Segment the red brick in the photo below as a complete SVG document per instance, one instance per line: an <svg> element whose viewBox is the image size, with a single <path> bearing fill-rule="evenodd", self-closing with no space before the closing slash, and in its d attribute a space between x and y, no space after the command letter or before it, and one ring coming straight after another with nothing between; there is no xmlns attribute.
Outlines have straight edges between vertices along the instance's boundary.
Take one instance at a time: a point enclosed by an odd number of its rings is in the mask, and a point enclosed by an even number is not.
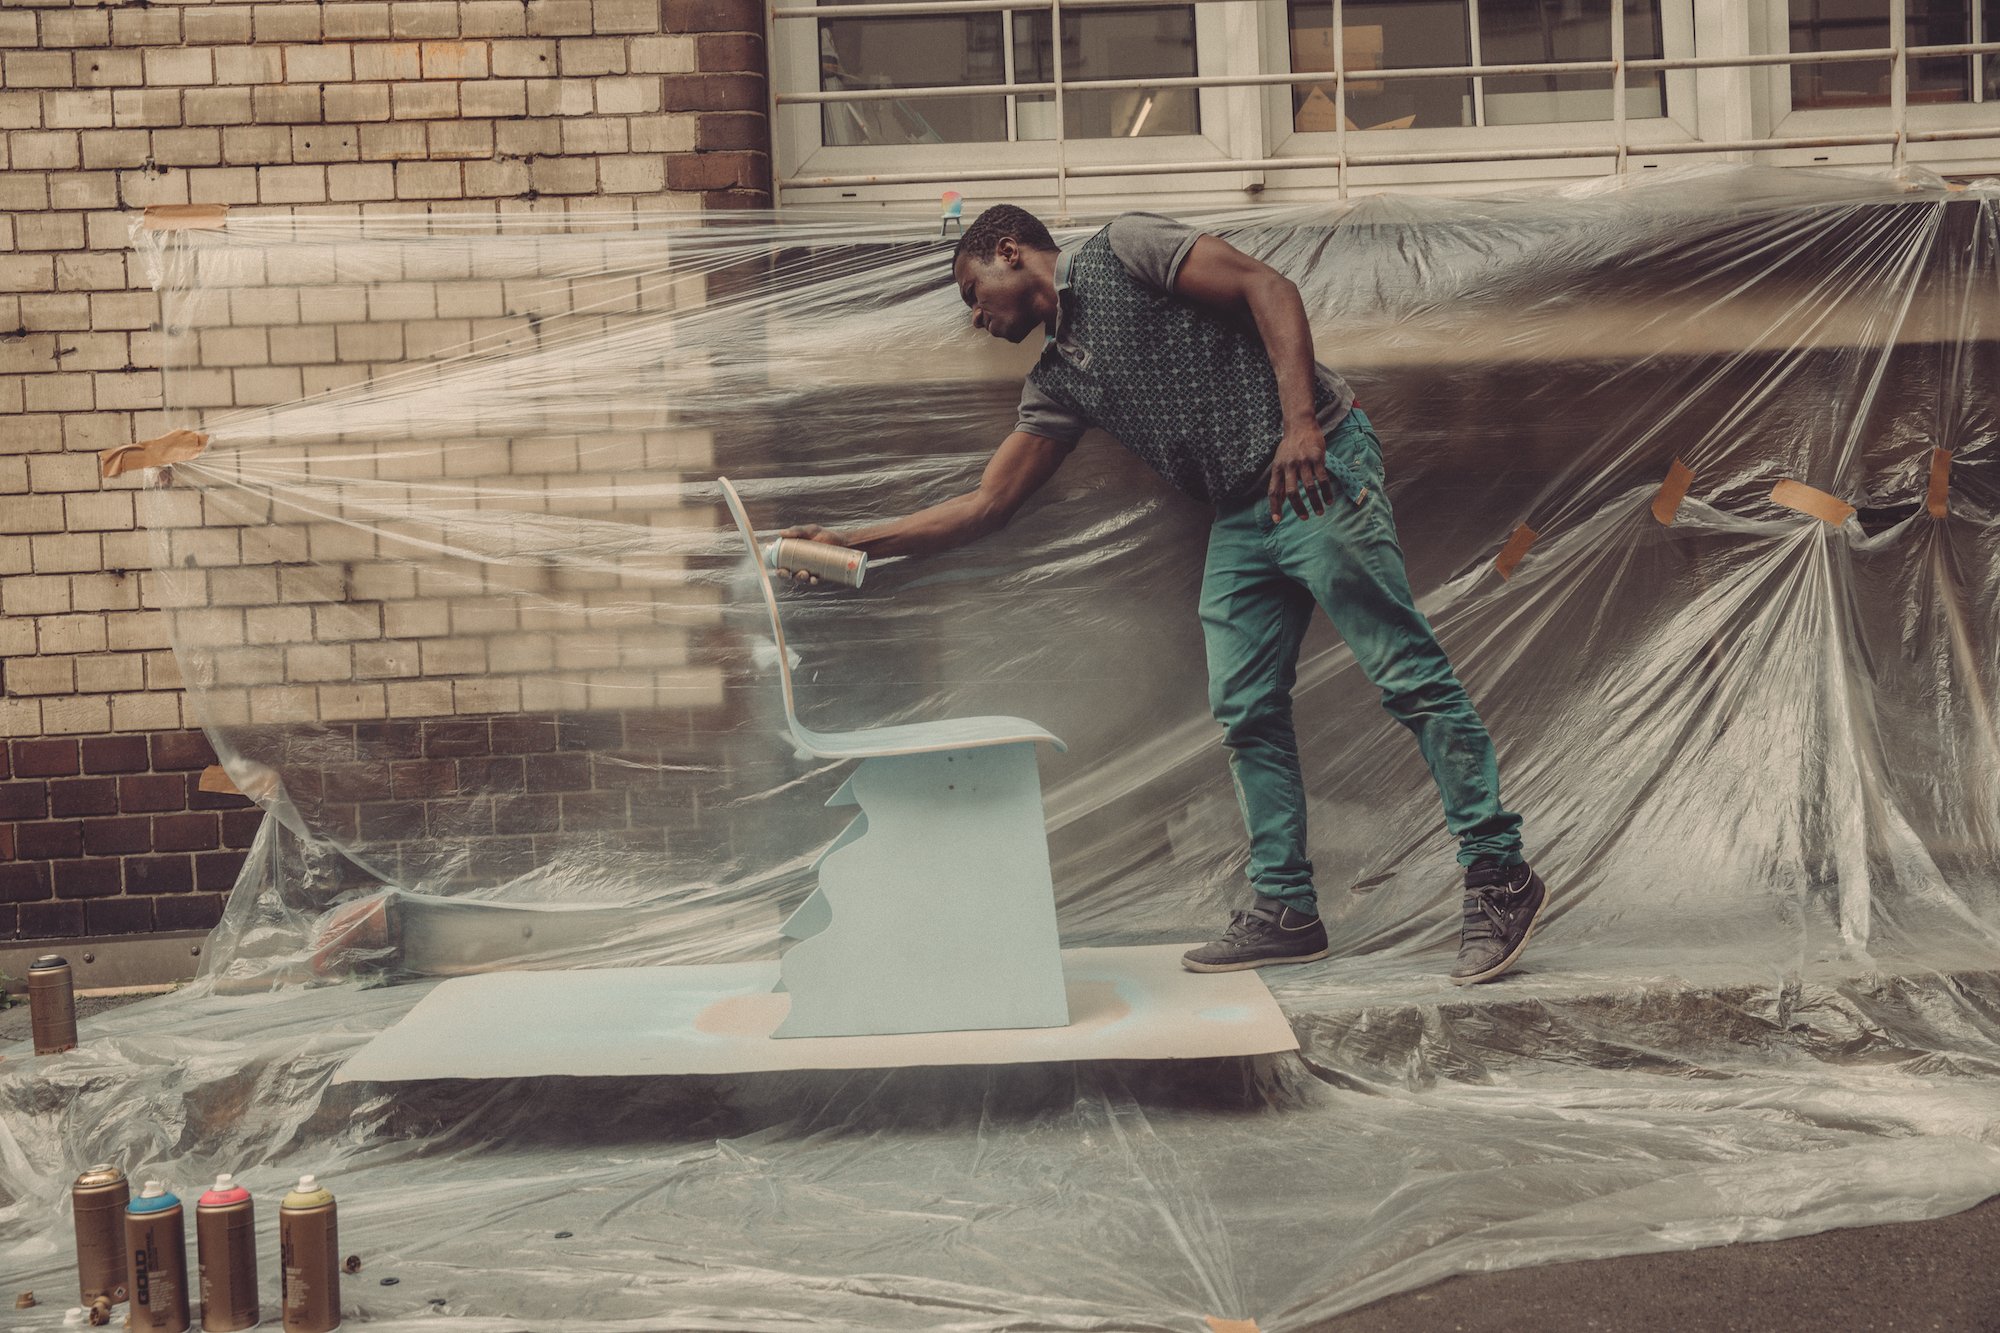
<svg viewBox="0 0 2000 1333"><path fill-rule="evenodd" d="M143 736L109 736L85 739L80 746L83 771L92 774L145 772L150 766L148 739Z"/></svg>
<svg viewBox="0 0 2000 1333"><path fill-rule="evenodd" d="M470 794L517 793L525 790L525 760L516 756L464 759L457 761L457 780L454 790Z"/></svg>
<svg viewBox="0 0 2000 1333"><path fill-rule="evenodd" d="M418 761L400 761L391 765L392 796L400 800L425 800L458 792L457 767L450 759L430 759Z"/></svg>
<svg viewBox="0 0 2000 1333"><path fill-rule="evenodd" d="M56 895L61 898L85 898L111 896L120 893L123 883L120 860L108 857L52 862L51 867Z"/></svg>
<svg viewBox="0 0 2000 1333"><path fill-rule="evenodd" d="M573 831L623 828L628 826L629 819L626 796L623 792L592 792L588 793L565 795L562 799L563 829Z"/></svg>
<svg viewBox="0 0 2000 1333"><path fill-rule="evenodd" d="M11 905L0 906L0 938L19 938L19 908Z"/></svg>
<svg viewBox="0 0 2000 1333"><path fill-rule="evenodd" d="M246 848L252 845L264 818L264 811L254 806L246 809L226 811L221 816L223 846L230 848Z"/></svg>
<svg viewBox="0 0 2000 1333"><path fill-rule="evenodd" d="M153 820L152 836L153 848L161 852L202 851L216 849L220 843L219 817L211 812L155 816Z"/></svg>
<svg viewBox="0 0 2000 1333"><path fill-rule="evenodd" d="M48 791L46 782L36 781L0 783L0 819L13 820L38 819L48 815Z"/></svg>
<svg viewBox="0 0 2000 1333"><path fill-rule="evenodd" d="M18 933L21 938L40 939L79 936L84 933L84 903L76 901L61 902L42 902L26 904L19 909Z"/></svg>
<svg viewBox="0 0 2000 1333"><path fill-rule="evenodd" d="M118 779L100 778L56 779L48 784L49 810L58 817L114 814L118 812Z"/></svg>
<svg viewBox="0 0 2000 1333"><path fill-rule="evenodd" d="M526 762L526 786L530 792L583 791L590 789L591 777L590 757L586 754L531 755Z"/></svg>
<svg viewBox="0 0 2000 1333"><path fill-rule="evenodd" d="M11 763L8 746L0 744L0 781L11 777Z"/></svg>
<svg viewBox="0 0 2000 1333"><path fill-rule="evenodd" d="M396 841L423 836L425 827L424 810L421 803L403 802L361 804L357 809L355 836L369 842Z"/></svg>
<svg viewBox="0 0 2000 1333"><path fill-rule="evenodd" d="M702 151L746 151L767 152L771 149L766 115L756 112L714 112L699 116L695 148Z"/></svg>
<svg viewBox="0 0 2000 1333"><path fill-rule="evenodd" d="M494 815L496 826L512 833L549 833L560 829L560 800L555 795L524 795L520 796L499 796L494 799Z"/></svg>
<svg viewBox="0 0 2000 1333"><path fill-rule="evenodd" d="M120 808L127 813L174 811L185 809L187 805L186 779L179 773L159 773L159 774L126 776L117 780Z"/></svg>
<svg viewBox="0 0 2000 1333"><path fill-rule="evenodd" d="M731 190L737 189L765 190L769 187L768 160L763 154L743 152L669 154L666 158L666 177L669 190L682 191Z"/></svg>
<svg viewBox="0 0 2000 1333"><path fill-rule="evenodd" d="M162 930L210 929L220 921L225 898L217 894L199 894L154 900L156 928Z"/></svg>
<svg viewBox="0 0 2000 1333"><path fill-rule="evenodd" d="M745 73L763 75L764 69L762 36L752 32L729 32L702 35L696 38L696 68L703 73Z"/></svg>
<svg viewBox="0 0 2000 1333"><path fill-rule="evenodd" d="M22 778L77 775L80 771L77 740L69 739L42 739L38 740L17 740L12 743L13 773Z"/></svg>
<svg viewBox="0 0 2000 1333"><path fill-rule="evenodd" d="M423 755L422 727L415 721L363 723L356 728L354 757L369 760L385 758L417 758Z"/></svg>
<svg viewBox="0 0 2000 1333"><path fill-rule="evenodd" d="M751 111L766 109L766 90L763 78L742 74L695 74L664 76L663 106L666 111Z"/></svg>
<svg viewBox="0 0 2000 1333"><path fill-rule="evenodd" d="M23 860L50 860L83 856L82 820L60 820L59 821L27 823L17 826L17 853Z"/></svg>
<svg viewBox="0 0 2000 1333"><path fill-rule="evenodd" d="M160 771L180 771L203 768L217 762L216 756L205 735L199 731L180 731L154 734L151 738L152 767Z"/></svg>
<svg viewBox="0 0 2000 1333"><path fill-rule="evenodd" d="M616 712L579 712L558 715L559 748L566 751L619 749L624 745L624 715Z"/></svg>
<svg viewBox="0 0 2000 1333"><path fill-rule="evenodd" d="M150 894L185 893L193 889L192 858L186 854L127 858L125 865L127 894Z"/></svg>
<svg viewBox="0 0 2000 1333"><path fill-rule="evenodd" d="M90 901L86 905L87 934L94 936L150 933L154 928L153 900L147 898L115 897Z"/></svg>
<svg viewBox="0 0 2000 1333"><path fill-rule="evenodd" d="M15 855L16 841L16 825L10 824L0 824L0 861L13 859Z"/></svg>
<svg viewBox="0 0 2000 1333"><path fill-rule="evenodd" d="M51 881L48 864L44 861L0 865L0 902L25 902L48 898L51 893Z"/></svg>
<svg viewBox="0 0 2000 1333"><path fill-rule="evenodd" d="M748 190L714 190L703 192L701 196L704 210L710 212L765 209L771 205L768 192ZM711 295L716 293L712 286Z"/></svg>
<svg viewBox="0 0 2000 1333"><path fill-rule="evenodd" d="M764 10L758 0L663 0L663 29L669 33L735 32L762 31Z"/></svg>
<svg viewBox="0 0 2000 1333"><path fill-rule="evenodd" d="M491 724L491 752L496 755L544 752L555 750L557 742L557 726L554 718L524 716L511 718L495 718Z"/></svg>
<svg viewBox="0 0 2000 1333"><path fill-rule="evenodd" d="M226 892L233 887L246 859L245 853L232 850L196 854L196 887L201 890Z"/></svg>
<svg viewBox="0 0 2000 1333"><path fill-rule="evenodd" d="M354 762L327 766L322 771L321 796L325 801L343 803L388 799L391 794L391 765L383 763Z"/></svg>
<svg viewBox="0 0 2000 1333"><path fill-rule="evenodd" d="M482 720L427 721L423 728L423 752L426 757L449 757L486 754L491 752L491 739L488 724Z"/></svg>
<svg viewBox="0 0 2000 1333"><path fill-rule="evenodd" d="M151 851L151 820L143 816L83 820L83 850L92 855L126 855Z"/></svg>

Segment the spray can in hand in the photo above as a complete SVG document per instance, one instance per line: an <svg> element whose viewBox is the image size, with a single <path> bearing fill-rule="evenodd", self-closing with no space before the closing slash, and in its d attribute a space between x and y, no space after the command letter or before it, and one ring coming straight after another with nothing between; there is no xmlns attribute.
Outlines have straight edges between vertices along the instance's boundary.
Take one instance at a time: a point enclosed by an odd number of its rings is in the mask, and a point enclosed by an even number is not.
<svg viewBox="0 0 2000 1333"><path fill-rule="evenodd" d="M284 1198L279 1214L283 1323L286 1333L329 1333L340 1326L339 1274L340 1264L334 1197L310 1174L301 1177L296 1189Z"/></svg>
<svg viewBox="0 0 2000 1333"><path fill-rule="evenodd" d="M39 957L30 965L28 981L34 1049L37 1055L51 1054L71 1050L77 1045L77 1028L71 967L63 957L51 954Z"/></svg>
<svg viewBox="0 0 2000 1333"><path fill-rule="evenodd" d="M72 1190L73 1217L76 1239L80 1298L86 1308L102 1296L115 1305L127 1299L128 1267L124 1242L125 1213L130 1201L129 1182L122 1171L109 1163L91 1166L77 1178Z"/></svg>
<svg viewBox="0 0 2000 1333"><path fill-rule="evenodd" d="M128 1260L129 1327L136 1333L187 1333L191 1323L186 1274L184 1210L179 1199L157 1180L146 1181L139 1197L130 1200L125 1213L125 1247Z"/></svg>
<svg viewBox="0 0 2000 1333"><path fill-rule="evenodd" d="M764 559L768 567L813 575L823 580L855 588L862 586L868 562L867 554L859 550L796 538L778 538L764 549Z"/></svg>
<svg viewBox="0 0 2000 1333"><path fill-rule="evenodd" d="M236 1333L256 1327L260 1321L253 1204L249 1191L236 1184L230 1173L219 1174L212 1189L198 1198L196 1216L198 1267L203 1329L208 1333Z"/></svg>

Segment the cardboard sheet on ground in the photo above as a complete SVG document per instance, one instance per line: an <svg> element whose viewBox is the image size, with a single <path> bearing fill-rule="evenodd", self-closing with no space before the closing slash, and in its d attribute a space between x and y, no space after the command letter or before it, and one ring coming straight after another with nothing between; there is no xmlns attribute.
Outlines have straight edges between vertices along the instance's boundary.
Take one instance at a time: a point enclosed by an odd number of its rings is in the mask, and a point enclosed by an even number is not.
<svg viewBox="0 0 2000 1333"><path fill-rule="evenodd" d="M1289 1025L1262 979L1254 973L1195 975L1179 967L1184 945L1064 950L1063 967L1072 1020L1068 1027L828 1038L772 1038L790 1003L788 995L771 993L778 966L762 962L680 967L501 973L446 981L346 1063L334 1082L523 1077L537 1075L632 1076L1025 1063L1043 1061L1188 1059L1277 1053L1298 1048Z"/></svg>

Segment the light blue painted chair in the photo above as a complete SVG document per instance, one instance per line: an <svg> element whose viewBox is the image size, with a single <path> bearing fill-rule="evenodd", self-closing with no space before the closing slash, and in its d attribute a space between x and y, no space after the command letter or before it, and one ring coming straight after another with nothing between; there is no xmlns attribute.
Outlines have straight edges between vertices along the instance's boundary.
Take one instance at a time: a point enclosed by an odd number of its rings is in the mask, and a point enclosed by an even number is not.
<svg viewBox="0 0 2000 1333"><path fill-rule="evenodd" d="M791 995L790 1012L773 1036L802 1037L1065 1026L1068 1020L1035 744L1065 748L1058 738L1035 724L1012 717L963 718L831 733L806 728L797 718L787 647L770 572L736 490L725 477L718 482L756 570L771 623L787 725L799 747L818 758L861 762L827 804L859 806L860 812L814 863L819 885L782 928L794 941L781 961L781 988Z"/></svg>

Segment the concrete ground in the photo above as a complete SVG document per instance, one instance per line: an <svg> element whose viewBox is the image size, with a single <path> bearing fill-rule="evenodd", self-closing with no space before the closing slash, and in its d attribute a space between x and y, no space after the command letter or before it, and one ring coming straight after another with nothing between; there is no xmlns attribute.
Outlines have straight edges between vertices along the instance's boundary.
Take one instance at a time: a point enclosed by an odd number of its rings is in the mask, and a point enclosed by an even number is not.
<svg viewBox="0 0 2000 1333"><path fill-rule="evenodd" d="M1699 1333L2000 1333L2000 1197L1954 1216L1931 1221L1839 1230L1790 1240L1589 1261L1450 1278L1419 1291L1394 1296L1317 1326L1311 1333L1625 1333L1636 1330ZM31 1035L25 1003L0 1011L0 1042ZM79 997L78 1014L85 1017L143 996Z"/></svg>

